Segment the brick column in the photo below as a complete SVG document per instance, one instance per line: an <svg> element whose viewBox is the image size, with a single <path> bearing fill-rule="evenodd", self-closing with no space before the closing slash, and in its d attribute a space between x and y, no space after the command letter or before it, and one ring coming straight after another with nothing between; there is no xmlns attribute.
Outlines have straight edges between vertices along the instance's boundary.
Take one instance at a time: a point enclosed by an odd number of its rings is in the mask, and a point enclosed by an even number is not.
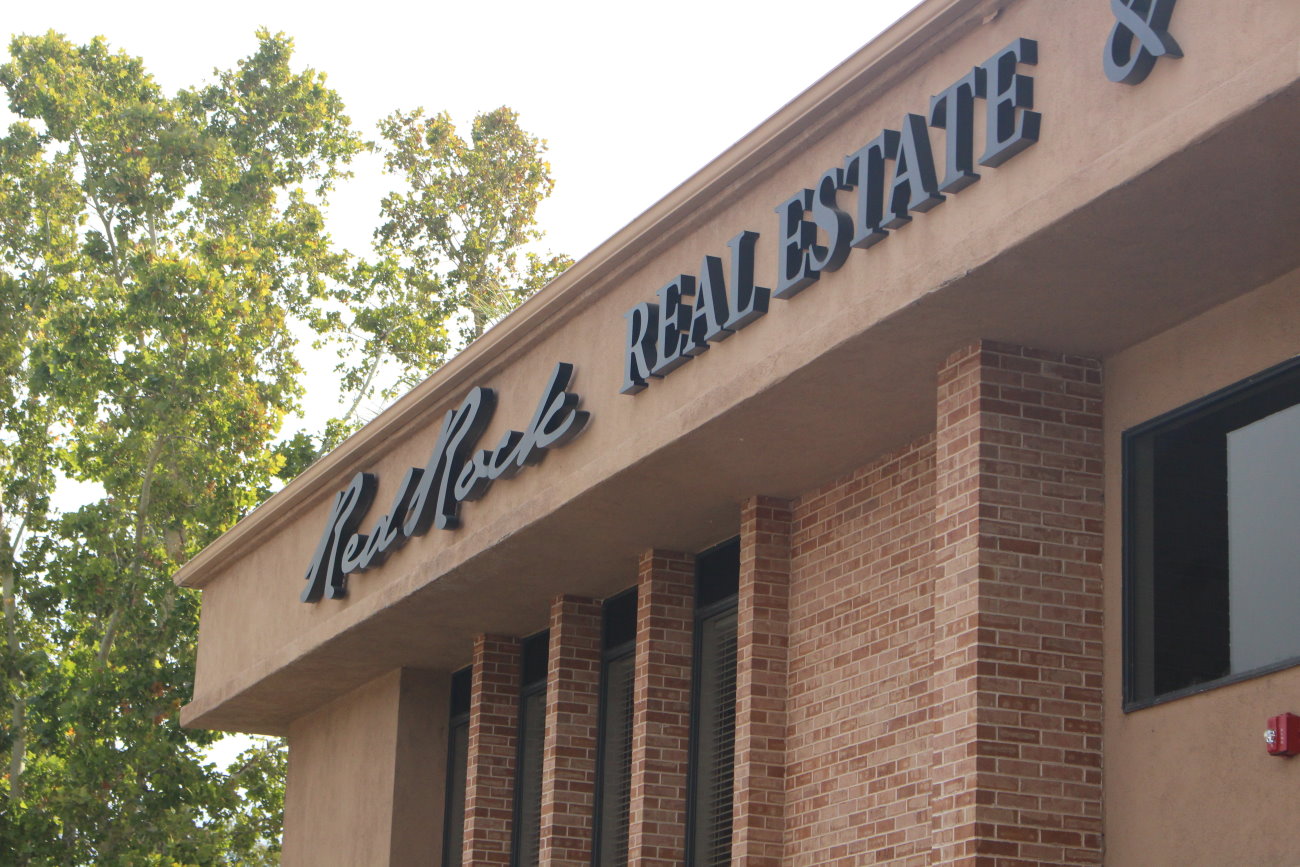
<svg viewBox="0 0 1300 867"><path fill-rule="evenodd" d="M757 496L746 501L741 508L740 577L738 598L735 763L732 850L732 864L747 867L779 867L783 855L789 582L791 550L791 507L786 500Z"/></svg>
<svg viewBox="0 0 1300 867"><path fill-rule="evenodd" d="M515 638L480 634L474 642L469 730L463 863L477 867L496 865L509 867L513 818L513 792L516 773L520 678L520 644Z"/></svg>
<svg viewBox="0 0 1300 867"><path fill-rule="evenodd" d="M601 605L593 600L559 595L551 604L541 816L540 864L544 867L588 867L591 861L598 730L601 657Z"/></svg>
<svg viewBox="0 0 1300 867"><path fill-rule="evenodd" d="M940 371L936 436L935 723L932 805L934 864L1095 864L1101 862L1101 796L1102 514L1101 369L1095 360L983 342L951 356Z"/></svg>
<svg viewBox="0 0 1300 867"><path fill-rule="evenodd" d="M650 550L641 556L638 572L637 634L634 669L632 771L628 862L643 867L678 867L684 860L693 620L694 557L683 554Z"/></svg>

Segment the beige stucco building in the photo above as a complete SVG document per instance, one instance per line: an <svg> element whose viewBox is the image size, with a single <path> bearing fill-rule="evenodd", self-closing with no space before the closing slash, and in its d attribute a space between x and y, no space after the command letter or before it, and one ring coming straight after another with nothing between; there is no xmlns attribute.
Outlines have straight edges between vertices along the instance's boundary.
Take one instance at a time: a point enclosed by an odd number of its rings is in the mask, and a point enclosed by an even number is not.
<svg viewBox="0 0 1300 867"><path fill-rule="evenodd" d="M290 754L283 862L293 865L586 864L1299 864L1300 760L1270 754L1263 734L1271 717L1300 710L1300 411L1300 4L1290 0L927 0L528 302L189 563L176 580L204 590L197 676L186 725L288 736Z"/></svg>

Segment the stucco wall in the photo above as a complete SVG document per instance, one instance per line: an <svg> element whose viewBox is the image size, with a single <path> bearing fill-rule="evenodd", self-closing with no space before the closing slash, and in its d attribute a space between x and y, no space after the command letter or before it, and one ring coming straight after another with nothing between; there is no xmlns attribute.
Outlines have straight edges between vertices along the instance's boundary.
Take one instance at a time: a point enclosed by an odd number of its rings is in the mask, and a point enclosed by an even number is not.
<svg viewBox="0 0 1300 867"><path fill-rule="evenodd" d="M1106 448L1107 452L1106 525L1105 810L1108 863L1126 865L1300 864L1300 840L1292 833L1294 796L1300 781L1300 762L1266 755L1263 735L1268 718L1284 712L1300 712L1300 670L1291 669L1128 713L1123 712L1122 481L1121 438L1123 431L1300 354L1300 272L1293 273L1107 360Z"/></svg>
<svg viewBox="0 0 1300 867"><path fill-rule="evenodd" d="M872 455L933 428L932 371L956 347L987 337L1103 357L1240 292L1297 257L1283 190L1296 173L1283 134L1297 119L1296 52L1300 7L1283 1L1247 4L1223 27L1218 6L1184 2L1176 20L1186 58L1162 61L1141 87L1114 85L1101 74L1099 54L1114 22L1104 2L933 0L803 95L282 492L193 564L181 578L205 587L195 700L185 718L199 724L282 732L294 717L397 665L449 669L464 663L475 631L525 633L543 627L549 598L561 590L599 598L620 584L638 550L655 547L695 550L736 530L735 503L757 490L788 498L851 469ZM1039 63L1020 70L1034 79L1034 109L1044 116L1040 142L915 219L788 301L775 300L766 316L635 396L619 395L626 312L679 273L698 273L703 254L726 255L726 241L743 229L759 230L757 277L772 286L778 236L774 207L907 113L927 113L929 99L1019 36L1038 40ZM353 577L348 599L301 604L302 577L337 492L358 469L379 474L380 490L367 525L385 509L405 469L427 461L441 417L475 384L498 388L502 404L482 441L492 445L506 427L522 428L555 362L570 361L592 425L582 437L464 508L462 529L416 538L377 571ZM976 143L983 142L983 110L976 110ZM941 130L930 131L937 155L944 149Z"/></svg>
<svg viewBox="0 0 1300 867"><path fill-rule="evenodd" d="M449 685L446 675L395 669L294 723L291 729L282 862L288 867L355 867L359 865L416 865L438 867L441 850Z"/></svg>

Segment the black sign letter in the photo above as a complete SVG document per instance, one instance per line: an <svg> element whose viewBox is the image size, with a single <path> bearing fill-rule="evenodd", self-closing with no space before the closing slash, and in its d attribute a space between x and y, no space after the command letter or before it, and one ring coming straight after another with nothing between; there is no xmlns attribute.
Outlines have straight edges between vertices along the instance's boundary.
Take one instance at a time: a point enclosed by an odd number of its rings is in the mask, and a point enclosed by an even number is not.
<svg viewBox="0 0 1300 867"><path fill-rule="evenodd" d="M942 193L955 193L974 183L980 176L973 171L973 127L974 99L985 97L985 69L976 66L971 72L931 99L930 124L946 131L945 162L945 175L938 188Z"/></svg>
<svg viewBox="0 0 1300 867"><path fill-rule="evenodd" d="M630 310L624 315L628 322L627 339L625 350L625 378L620 394L634 394L646 388L646 381L657 361L657 348L659 308L654 304L645 301Z"/></svg>
<svg viewBox="0 0 1300 867"><path fill-rule="evenodd" d="M341 568L345 545L350 541L374 498L377 488L377 476L359 471L345 490L336 495L332 511L305 577L309 584L300 597L303 602L317 602L323 595L329 598L341 598L346 595L346 572Z"/></svg>
<svg viewBox="0 0 1300 867"><path fill-rule="evenodd" d="M746 229L727 242L732 254L730 305L731 309L730 317L725 324L726 330L718 339L723 339L766 313L768 309L770 289L754 285L755 246L760 234Z"/></svg>
<svg viewBox="0 0 1300 867"><path fill-rule="evenodd" d="M826 247L815 247L808 266L815 271L836 271L844 264L849 252L853 227L851 217L838 206L837 193L841 190L852 189L844 181L844 169L836 167L824 172L816 186L812 209L815 225L826 235Z"/></svg>
<svg viewBox="0 0 1300 867"><path fill-rule="evenodd" d="M809 249L813 247L816 237L816 224L803 219L806 212L812 208L813 191L805 188L775 209L779 217L778 283L773 296L783 299L790 299L817 280L820 274L810 264Z"/></svg>
<svg viewBox="0 0 1300 867"><path fill-rule="evenodd" d="M1110 0L1111 10L1116 19L1103 53L1103 65L1106 76L1113 82L1134 85L1146 79L1158 58L1163 56L1182 57L1181 48L1167 30L1176 0Z"/></svg>
<svg viewBox="0 0 1300 867"><path fill-rule="evenodd" d="M896 228L910 221L909 211L926 212L942 202L944 198L938 191L927 127L924 118L914 113L907 113L904 118L890 194L890 218L884 225L889 228Z"/></svg>
<svg viewBox="0 0 1300 867"><path fill-rule="evenodd" d="M1037 62L1037 44L1034 40L1019 38L981 65L987 75L986 122L986 148L979 164L994 167L999 166L1037 141L1040 133L1041 114L1030 110L1033 104L1033 78L1015 72L1018 62L1034 66Z"/></svg>
<svg viewBox="0 0 1300 867"><path fill-rule="evenodd" d="M690 325L691 307L687 300L695 295L695 278L690 275L682 274L659 290L659 321L658 360L651 370L652 375L661 377L691 358L685 351Z"/></svg>
<svg viewBox="0 0 1300 867"><path fill-rule="evenodd" d="M884 214L885 160L896 160L899 146L899 134L896 130L885 129L873 140L845 160L845 183L858 188L856 223L856 232L851 245L860 249L870 247L884 239L889 234L883 226Z"/></svg>
<svg viewBox="0 0 1300 867"><path fill-rule="evenodd" d="M707 255L702 260L695 299L695 306L691 315L689 335L684 352L694 357L707 350L709 342L724 339L732 333L724 327L728 319L727 297L722 261L719 257Z"/></svg>

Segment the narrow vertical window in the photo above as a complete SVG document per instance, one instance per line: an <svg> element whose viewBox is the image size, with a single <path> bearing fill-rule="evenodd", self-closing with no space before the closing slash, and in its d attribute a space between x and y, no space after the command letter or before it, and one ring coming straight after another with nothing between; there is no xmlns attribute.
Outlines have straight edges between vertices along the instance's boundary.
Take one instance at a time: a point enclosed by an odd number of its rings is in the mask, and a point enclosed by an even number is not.
<svg viewBox="0 0 1300 867"><path fill-rule="evenodd" d="M514 836L512 862L516 867L530 867L540 862L540 830L545 711L549 645L549 632L543 632L523 640L521 663L521 683L517 773L514 812Z"/></svg>
<svg viewBox="0 0 1300 867"><path fill-rule="evenodd" d="M737 638L737 603L739 579L739 539L733 539L699 555L696 561L695 639L691 747L688 795L687 863L693 867L730 864L733 796Z"/></svg>
<svg viewBox="0 0 1300 867"><path fill-rule="evenodd" d="M605 601L602 614L602 659L595 829L592 863L598 867L621 867L628 863L629 815L631 788L632 727L637 594L633 589Z"/></svg>
<svg viewBox="0 0 1300 867"><path fill-rule="evenodd" d="M447 867L460 867L462 856L468 759L468 738L470 713L471 669L467 668L452 674L449 705L450 711L444 806L443 864Z"/></svg>

